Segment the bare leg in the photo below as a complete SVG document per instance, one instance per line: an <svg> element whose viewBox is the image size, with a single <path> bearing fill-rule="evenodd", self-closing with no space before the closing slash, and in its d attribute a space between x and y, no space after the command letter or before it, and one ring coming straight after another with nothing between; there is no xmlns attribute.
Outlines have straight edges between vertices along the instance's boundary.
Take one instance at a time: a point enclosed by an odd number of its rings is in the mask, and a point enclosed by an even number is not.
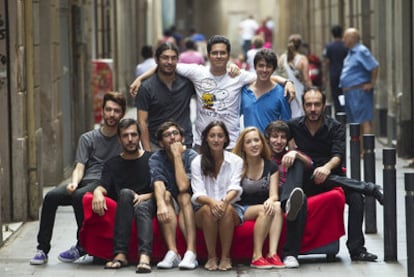
<svg viewBox="0 0 414 277"><path fill-rule="evenodd" d="M204 239L205 241L208 254L208 260L204 267L208 270L216 270L217 268L216 246L217 242L217 220L212 214L208 205L203 205L195 214L195 219L197 227L203 230Z"/></svg>
<svg viewBox="0 0 414 277"><path fill-rule="evenodd" d="M171 200L171 195L172 194L166 193L165 199L167 206L169 210L169 213L173 215L169 221L164 223L160 222L159 221L160 228L161 226L162 233L168 249L178 253L176 243L176 235L177 219L175 215L175 211L173 205L172 198Z"/></svg>
<svg viewBox="0 0 414 277"><path fill-rule="evenodd" d="M280 237L282 231L283 221L282 211L281 206L279 201L275 205L275 209L274 213L273 218L271 222L269 233L269 251L268 256L270 257L277 253L277 249Z"/></svg>
<svg viewBox="0 0 414 277"><path fill-rule="evenodd" d="M218 225L219 232L222 252L219 267L218 265L219 270L228 270L232 268L231 261L230 253L233 237L235 225L236 226L240 223L237 215L233 207L229 205L226 210L224 214L220 219Z"/></svg>
<svg viewBox="0 0 414 277"><path fill-rule="evenodd" d="M191 197L189 193L180 193L178 196L178 200L180 208L180 218L182 217L184 220L184 224L181 224L180 225L181 228L184 226L184 231L182 228L182 234L183 233L187 243L187 249L196 254L196 228L193 209L191 202Z"/></svg>

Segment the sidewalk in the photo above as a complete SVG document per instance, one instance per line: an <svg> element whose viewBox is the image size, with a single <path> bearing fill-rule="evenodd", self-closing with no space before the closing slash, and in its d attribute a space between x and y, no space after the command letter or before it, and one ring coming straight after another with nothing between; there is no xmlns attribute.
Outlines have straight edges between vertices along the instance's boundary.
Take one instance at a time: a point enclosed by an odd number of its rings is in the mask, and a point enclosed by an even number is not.
<svg viewBox="0 0 414 277"><path fill-rule="evenodd" d="M368 276L407 276L407 257L406 248L404 172L414 172L413 169L404 168L409 162L402 159L397 159L397 215L398 261L394 263L384 262L383 229L383 207L377 204L377 225L378 233L366 235L366 246L369 251L380 256L377 263L351 262L345 244L346 236L341 238L340 251L337 256L336 262L327 263L324 256L319 255L307 256L300 256L300 269L262 270L252 269L247 265L234 265L234 269L228 272L218 272L214 273L208 272L201 267L194 271L164 270L158 270L153 267L153 272L145 276L192 276L196 275L207 276L218 274L225 276L311 276L324 277L339 276L343 277ZM0 250L0 276L51 276L56 277L79 276L130 276L135 273L135 267L131 266L116 271L110 270L104 270L102 265L79 265L62 263L57 258L58 254L71 246L75 241L75 235L76 225L72 207L60 207L57 214L51 250L49 254L49 261L47 265L41 266L29 266L29 260L34 254L36 246L36 239L38 228L38 221L24 223L10 238ZM383 168L382 161L382 146L376 141L376 179L378 184L382 185ZM347 217L345 213L345 223Z"/></svg>

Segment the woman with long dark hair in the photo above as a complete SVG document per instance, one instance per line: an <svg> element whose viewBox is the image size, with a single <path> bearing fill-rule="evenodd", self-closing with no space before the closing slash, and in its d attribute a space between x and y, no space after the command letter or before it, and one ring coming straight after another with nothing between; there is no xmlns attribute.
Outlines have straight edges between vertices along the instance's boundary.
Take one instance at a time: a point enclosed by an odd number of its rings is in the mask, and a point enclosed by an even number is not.
<svg viewBox="0 0 414 277"><path fill-rule="evenodd" d="M205 269L226 271L232 268L230 252L234 229L240 222L232 203L238 200L242 192L240 184L243 162L241 158L236 155L225 150L229 143L229 134L225 125L222 121L213 121L202 131L202 141L200 149L200 155L194 159L191 166L192 178L191 184L193 192L192 201L196 206L195 219L197 228L202 228L208 254L208 259L205 265ZM221 254L219 263L216 252L216 246L218 237L220 238L221 248Z"/></svg>

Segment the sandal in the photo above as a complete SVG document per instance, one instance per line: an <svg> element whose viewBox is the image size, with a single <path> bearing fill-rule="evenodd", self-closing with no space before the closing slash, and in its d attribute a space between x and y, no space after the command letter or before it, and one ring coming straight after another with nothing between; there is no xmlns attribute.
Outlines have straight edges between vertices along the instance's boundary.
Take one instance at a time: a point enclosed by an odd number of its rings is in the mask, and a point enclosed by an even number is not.
<svg viewBox="0 0 414 277"><path fill-rule="evenodd" d="M111 261L107 262L104 268L105 269L118 269L129 266L128 265L128 262L123 260L118 259L114 259Z"/></svg>
<svg viewBox="0 0 414 277"><path fill-rule="evenodd" d="M136 269L136 273L151 273L152 269L151 271L151 266L150 264L145 262L142 262L138 264Z"/></svg>

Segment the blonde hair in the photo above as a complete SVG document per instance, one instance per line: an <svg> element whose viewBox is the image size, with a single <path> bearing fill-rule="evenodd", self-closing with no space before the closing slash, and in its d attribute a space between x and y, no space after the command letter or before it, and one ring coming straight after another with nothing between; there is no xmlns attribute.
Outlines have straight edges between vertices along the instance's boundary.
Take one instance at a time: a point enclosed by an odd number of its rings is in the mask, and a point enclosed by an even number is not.
<svg viewBox="0 0 414 277"><path fill-rule="evenodd" d="M246 154L243 149L245 136L249 133L252 132L256 132L261 140L262 144L261 158L265 160L270 160L271 156L271 151L269 146L264 136L261 132L257 127L248 127L241 131L241 132L237 140L232 152L242 158L244 162L243 165L242 178L246 175L248 166Z"/></svg>

